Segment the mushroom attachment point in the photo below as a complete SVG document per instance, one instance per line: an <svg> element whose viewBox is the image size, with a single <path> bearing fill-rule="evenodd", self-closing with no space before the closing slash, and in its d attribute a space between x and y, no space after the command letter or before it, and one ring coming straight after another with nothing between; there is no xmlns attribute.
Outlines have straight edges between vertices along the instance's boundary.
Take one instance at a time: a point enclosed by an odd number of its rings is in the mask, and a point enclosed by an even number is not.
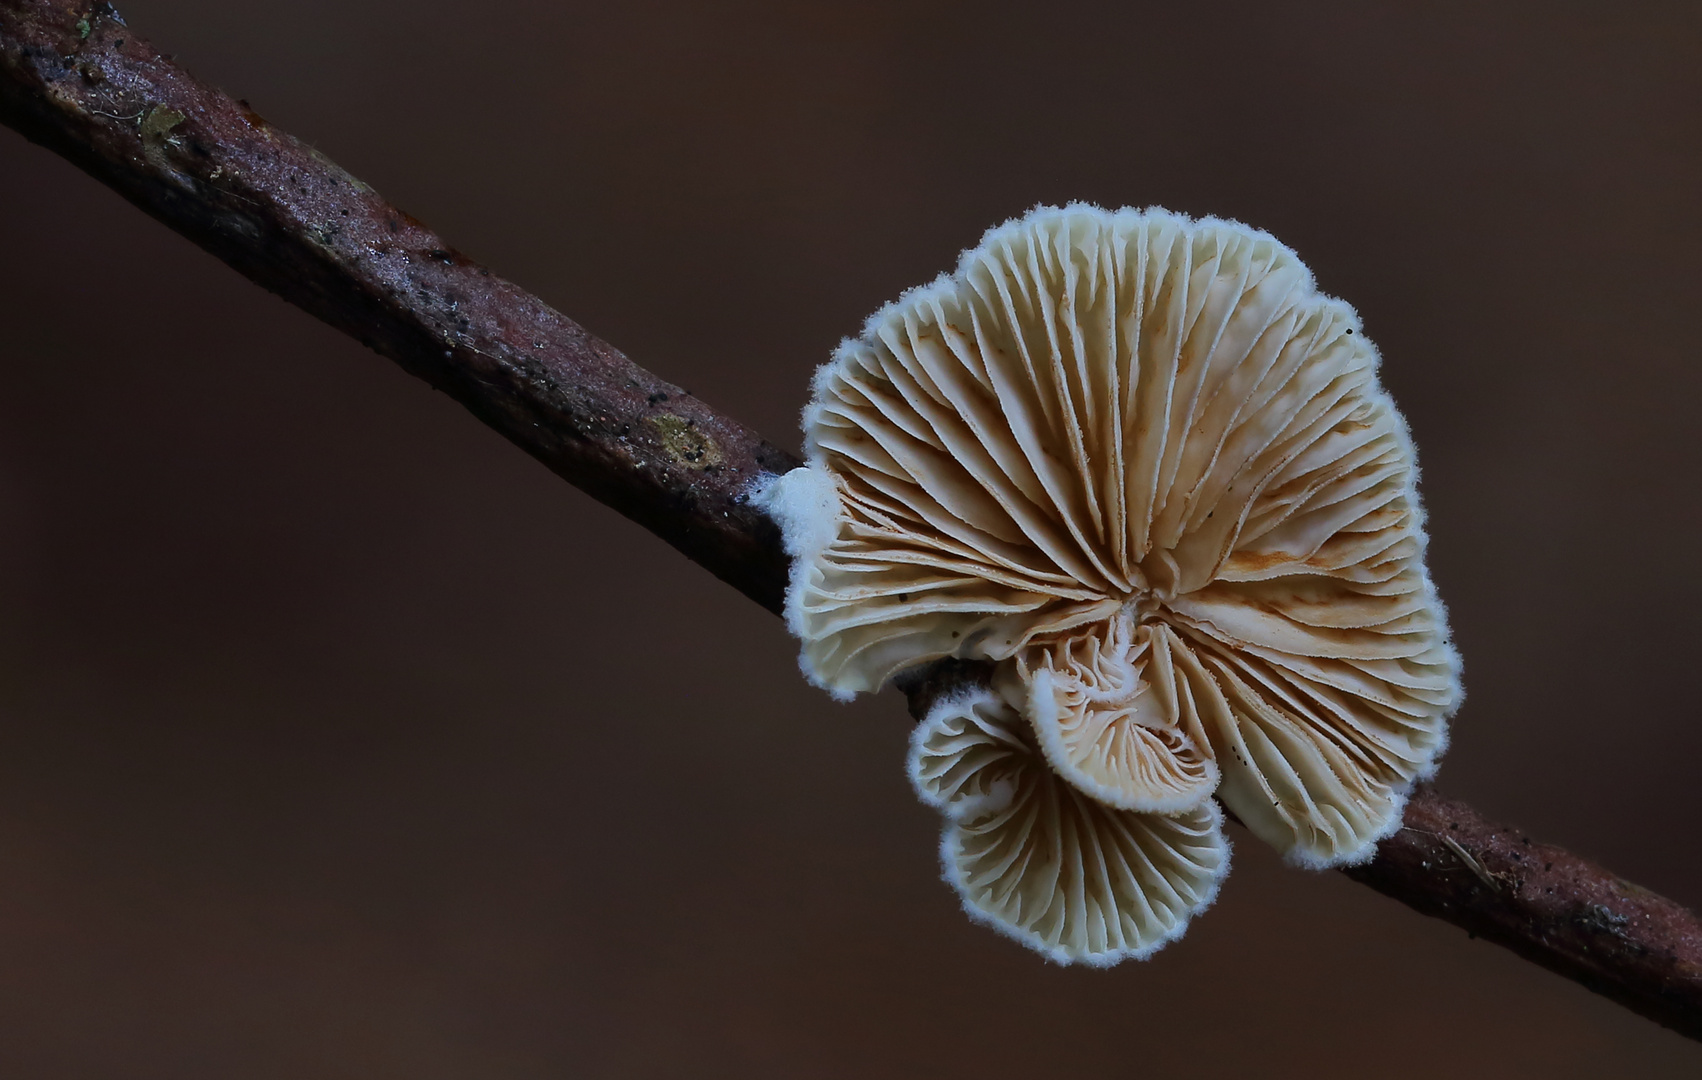
<svg viewBox="0 0 1702 1080"><path fill-rule="evenodd" d="M955 270L883 307L818 373L804 419L808 465L759 486L755 496L781 526L792 562L786 611L807 677L839 698L878 688L901 670L950 656L994 663L992 689L937 703L914 735L909 768L920 797L945 815L944 873L971 914L1059 961L1104 964L1151 954L1212 899L1228 862L1217 801L1295 864L1318 868L1365 860L1399 823L1406 792L1433 771L1461 696L1458 661L1427 568L1413 448L1404 422L1376 378L1377 355L1349 305L1321 294L1295 253L1268 235L1229 221L1078 205L1039 209L990 231Z"/></svg>

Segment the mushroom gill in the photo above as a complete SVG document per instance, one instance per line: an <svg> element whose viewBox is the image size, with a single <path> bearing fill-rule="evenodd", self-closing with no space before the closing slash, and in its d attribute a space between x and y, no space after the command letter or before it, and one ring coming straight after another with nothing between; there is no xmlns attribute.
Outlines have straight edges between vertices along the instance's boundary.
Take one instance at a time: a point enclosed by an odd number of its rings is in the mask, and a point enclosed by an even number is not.
<svg viewBox="0 0 1702 1080"><path fill-rule="evenodd" d="M1348 305L1320 294L1295 253L1264 233L1219 220L1080 206L1040 209L989 232L955 271L879 310L817 375L805 422L808 463L758 493L782 526L794 561L787 608L806 674L839 697L877 688L901 669L947 656L993 661L1003 708L1026 719L1033 745L1067 786L1054 795L1097 821L1136 812L1155 829L1197 822L1216 796L1255 834L1303 865L1362 860L1397 823L1407 789L1432 770L1460 695L1457 661L1428 572L1412 445L1404 423L1376 379L1377 355ZM986 917L1008 919L1005 907L970 904ZM1140 952L1105 940L1106 955Z"/></svg>
<svg viewBox="0 0 1702 1080"><path fill-rule="evenodd" d="M1173 816L1133 812L1109 807L1081 793L1044 765L1018 712L997 695L982 691L937 703L913 734L908 770L919 796L948 818L940 849L945 875L971 916L1063 963L1084 962L1100 966L1147 955L1182 934L1191 915L1211 904L1230 860L1218 810L1210 800Z"/></svg>

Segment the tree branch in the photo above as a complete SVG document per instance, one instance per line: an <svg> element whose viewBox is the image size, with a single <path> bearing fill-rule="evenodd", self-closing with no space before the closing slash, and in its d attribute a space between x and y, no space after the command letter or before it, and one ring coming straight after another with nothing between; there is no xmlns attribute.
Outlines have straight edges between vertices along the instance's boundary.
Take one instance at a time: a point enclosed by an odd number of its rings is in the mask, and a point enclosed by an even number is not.
<svg viewBox="0 0 1702 1080"><path fill-rule="evenodd" d="M110 5L79 0L0 0L0 121L66 158L252 280L366 344L444 392L570 482L648 529L770 611L781 609L787 569L775 526L746 502L742 493L756 474L793 468L796 458L640 367L531 295L472 262L313 149L267 124L252 109L193 78L130 31ZM1499 944L1694 1039L1702 1039L1702 925L1694 914L1557 847L1539 844L1423 787L1410 800L1402 830L1381 844L1375 861L1343 872L1398 900ZM913 713L944 691L986 674L975 665L948 661L906 680Z"/></svg>
<svg viewBox="0 0 1702 1080"><path fill-rule="evenodd" d="M797 460L678 388L654 376L535 297L468 259L312 148L271 126L252 109L195 79L129 30L109 4L72 0L0 1L0 121L58 153L249 278L381 353L444 392L570 482L649 529L771 611L781 608L785 571L776 528L740 494L760 470L785 471Z"/></svg>

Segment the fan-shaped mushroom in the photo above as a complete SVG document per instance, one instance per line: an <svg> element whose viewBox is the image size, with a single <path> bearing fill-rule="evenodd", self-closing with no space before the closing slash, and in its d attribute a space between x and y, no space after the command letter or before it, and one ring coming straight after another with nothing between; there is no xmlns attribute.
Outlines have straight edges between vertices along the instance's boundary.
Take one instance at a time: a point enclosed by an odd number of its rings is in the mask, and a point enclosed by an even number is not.
<svg viewBox="0 0 1702 1080"><path fill-rule="evenodd" d="M1182 934L1191 914L1210 904L1228 867L1228 846L1221 833L1219 811L1210 799L1172 816L1115 809L1082 794L1045 765L1019 712L995 694L982 691L936 703L913 735L908 769L919 796L948 818L940 848L945 874L972 916L1059 961L1103 965L1148 954Z"/></svg>
<svg viewBox="0 0 1702 1080"><path fill-rule="evenodd" d="M983 734L1013 748L972 801L985 823L993 789L1014 793L1000 812L1069 818L1082 850L1119 851L1110 831L1140 819L1153 837L1216 835L1214 794L1255 834L1306 866L1362 860L1398 823L1405 792L1432 769L1460 696L1457 660L1427 571L1413 451L1404 423L1376 379L1377 355L1348 305L1320 294L1299 258L1268 235L1230 222L1081 205L1037 211L989 232L955 271L885 307L819 371L804 422L809 465L772 482L758 495L781 524L794 560L787 610L808 677L841 697L876 688L901 669L946 656L995 661L1000 720L986 701L968 708ZM1185 872L1127 879L1112 908L1131 911L1133 881L1161 917L1115 935L1045 922L1023 876L1045 867L1002 825L980 833L960 820L946 831L947 873L972 909L1059 958L1099 960L1141 954L1170 937L1211 891ZM1036 747L1067 787L1039 778L1016 745ZM1002 843L997 884L974 870ZM918 746L946 730L930 715ZM1006 714L1027 720L1029 735L1010 727ZM1165 889L1193 900L1168 908Z"/></svg>

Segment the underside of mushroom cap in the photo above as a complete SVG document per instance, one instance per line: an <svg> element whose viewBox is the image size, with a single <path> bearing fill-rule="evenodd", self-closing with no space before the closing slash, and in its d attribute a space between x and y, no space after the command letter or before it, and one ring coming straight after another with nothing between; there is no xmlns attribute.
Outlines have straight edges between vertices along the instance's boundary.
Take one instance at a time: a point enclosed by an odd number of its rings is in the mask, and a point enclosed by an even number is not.
<svg viewBox="0 0 1702 1080"><path fill-rule="evenodd" d="M1137 625L1131 612L1125 610L1103 624L1091 624L1032 645L1001 670L1001 684L1020 686L1028 701L1024 711L1050 764L1080 790L1107 805L1148 812L1173 813L1202 804L1218 785L1219 773L1187 685L1178 683L1173 651L1182 646L1174 633L1157 621Z"/></svg>
<svg viewBox="0 0 1702 1080"><path fill-rule="evenodd" d="M991 231L955 271L885 307L818 374L805 420L809 465L773 487L768 504L781 520L795 559L787 610L810 678L841 696L876 688L901 669L946 656L994 661L1046 761L1078 792L1107 807L1177 814L1207 806L1213 793L1258 835L1304 865L1361 859L1397 823L1404 792L1432 770L1461 691L1443 610L1428 577L1413 450L1405 425L1376 380L1377 356L1348 305L1320 294L1299 258L1268 235L1233 223L1150 210L1041 209ZM786 525L787 507L814 500L808 530Z"/></svg>
<svg viewBox="0 0 1702 1080"><path fill-rule="evenodd" d="M978 691L937 704L913 734L908 771L920 797L947 817L940 848L944 875L973 917L1059 962L1102 966L1147 955L1183 934L1190 917L1210 904L1229 865L1229 849L1215 804L1209 802L1173 817L1111 808L1083 794L1047 767L1017 709L990 691Z"/></svg>

